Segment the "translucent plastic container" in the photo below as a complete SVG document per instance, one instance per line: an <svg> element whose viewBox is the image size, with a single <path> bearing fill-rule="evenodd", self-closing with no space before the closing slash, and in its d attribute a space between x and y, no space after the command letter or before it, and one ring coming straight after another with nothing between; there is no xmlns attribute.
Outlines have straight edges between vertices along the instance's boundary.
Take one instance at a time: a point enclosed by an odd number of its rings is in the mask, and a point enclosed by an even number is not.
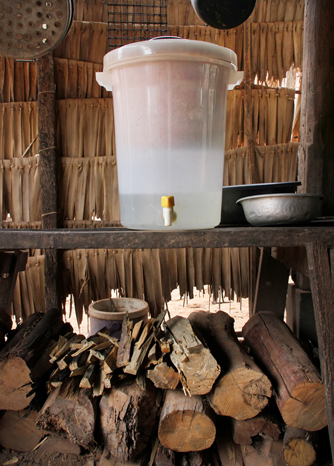
<svg viewBox="0 0 334 466"><path fill-rule="evenodd" d="M224 156L226 99L228 85L236 83L241 76L237 71L237 58L235 52L214 44L176 38L158 38L160 39L130 44L114 50L105 55L103 72L96 75L98 82L113 93L121 223L126 227L136 229L197 229L214 227L220 223Z"/></svg>

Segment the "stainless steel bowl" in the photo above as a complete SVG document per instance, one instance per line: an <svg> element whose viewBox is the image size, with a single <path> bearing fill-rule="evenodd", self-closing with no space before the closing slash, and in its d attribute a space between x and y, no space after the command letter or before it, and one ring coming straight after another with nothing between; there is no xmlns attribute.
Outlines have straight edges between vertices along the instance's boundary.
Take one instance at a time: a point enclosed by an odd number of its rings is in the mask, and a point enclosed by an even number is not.
<svg viewBox="0 0 334 466"><path fill-rule="evenodd" d="M251 225L256 226L300 224L307 224L317 217L321 215L321 205L322 195L314 194L285 193L281 194L275 194L252 196L239 199L237 203L242 205L246 219Z"/></svg>
<svg viewBox="0 0 334 466"><path fill-rule="evenodd" d="M268 194L288 193L292 193L296 192L297 188L302 183L299 181L292 181L290 182L280 182L266 183L252 184L238 185L224 186L222 189L222 200L221 225L231 224L229 225L238 224L243 224L247 225L247 221L244 214L242 206L235 203L240 199L251 196L256 196Z"/></svg>

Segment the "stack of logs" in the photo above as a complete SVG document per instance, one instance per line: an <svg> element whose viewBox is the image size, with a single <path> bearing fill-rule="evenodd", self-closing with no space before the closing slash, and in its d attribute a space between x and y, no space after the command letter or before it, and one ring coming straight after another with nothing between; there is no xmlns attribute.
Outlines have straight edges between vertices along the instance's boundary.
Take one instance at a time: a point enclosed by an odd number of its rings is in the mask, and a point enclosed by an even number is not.
<svg viewBox="0 0 334 466"><path fill-rule="evenodd" d="M38 410L36 427L62 436L90 451L100 443L117 464L131 464L155 466L284 466L310 466L316 459L317 434L327 426L325 407L324 387L317 369L289 328L275 314L268 312L259 313L249 319L242 331L243 339L238 339L233 326L234 320L224 312L213 313L202 311L192 313L188 319L178 316L165 321L165 313L144 323L124 319L120 339L110 336L107 327L88 338L75 334L69 324L64 324L56 309L44 314L34 314L10 336L0 355L0 410ZM0 423L0 445L2 440Z"/></svg>

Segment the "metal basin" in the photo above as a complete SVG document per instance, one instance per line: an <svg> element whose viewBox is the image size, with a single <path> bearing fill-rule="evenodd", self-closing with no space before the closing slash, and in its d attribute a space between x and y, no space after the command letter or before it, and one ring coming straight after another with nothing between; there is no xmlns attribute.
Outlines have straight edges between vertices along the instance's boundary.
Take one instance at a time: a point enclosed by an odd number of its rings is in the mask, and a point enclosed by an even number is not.
<svg viewBox="0 0 334 466"><path fill-rule="evenodd" d="M323 196L316 194L283 193L283 194L262 195L246 197L238 200L237 203L242 205L246 219L252 226L284 225L307 224L317 217L321 215L321 202Z"/></svg>
<svg viewBox="0 0 334 466"><path fill-rule="evenodd" d="M296 192L297 188L302 183L299 181L293 181L291 182L284 182L264 183L254 184L238 185L224 186L222 189L222 202L221 225L231 224L229 225L248 224L244 214L242 206L235 203L240 199L247 197L267 194L290 193Z"/></svg>

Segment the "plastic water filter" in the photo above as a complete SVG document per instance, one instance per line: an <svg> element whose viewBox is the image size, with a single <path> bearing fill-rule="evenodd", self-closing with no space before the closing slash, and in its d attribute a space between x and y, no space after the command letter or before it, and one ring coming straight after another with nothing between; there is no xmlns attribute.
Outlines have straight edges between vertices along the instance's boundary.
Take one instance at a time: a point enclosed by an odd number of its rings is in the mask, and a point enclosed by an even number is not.
<svg viewBox="0 0 334 466"><path fill-rule="evenodd" d="M96 74L97 82L113 93L116 147L121 223L127 228L151 230L212 228L220 223L222 196L227 91L229 85L236 84L243 74L237 71L237 56L233 51L215 44L172 37L155 39L126 45L105 54L103 72Z"/></svg>

